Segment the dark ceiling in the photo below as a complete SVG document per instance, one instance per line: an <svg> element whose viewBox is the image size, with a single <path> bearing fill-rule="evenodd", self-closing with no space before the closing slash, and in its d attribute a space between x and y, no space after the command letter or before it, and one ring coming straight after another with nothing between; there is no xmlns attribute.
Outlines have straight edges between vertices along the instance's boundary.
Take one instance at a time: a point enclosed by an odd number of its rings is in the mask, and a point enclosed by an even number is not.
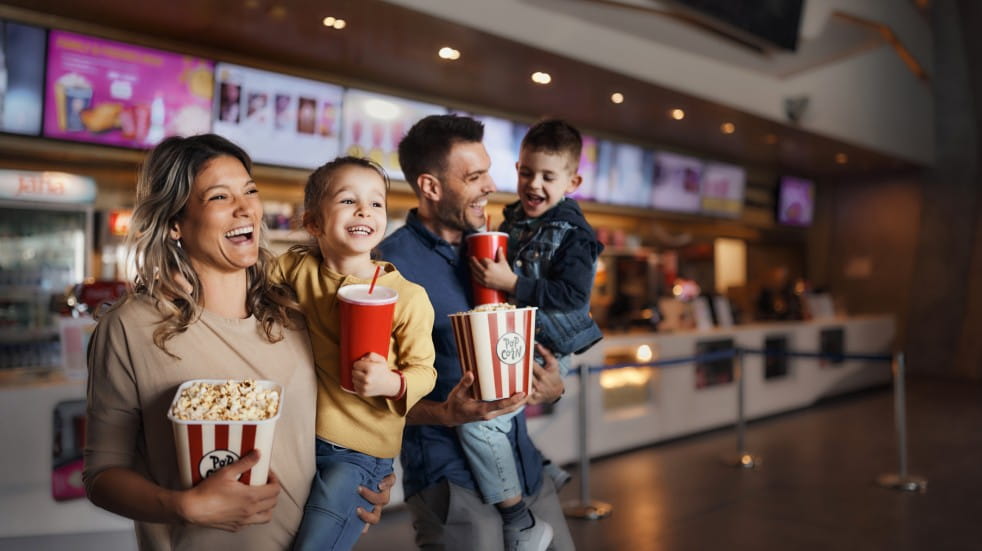
<svg viewBox="0 0 982 551"><path fill-rule="evenodd" d="M336 0L329 2L309 0L171 0L149 4L130 0L73 1L61 0L6 0L2 13L11 18L232 61L416 98L455 107L531 121L545 115L562 116L590 133L646 145L680 149L706 157L826 179L903 172L921 168L912 163L755 116L463 26L377 0ZM450 62L437 58L438 48L449 45L462 52L461 60ZM344 17L348 27L339 31L322 26L324 16ZM554 78L549 86L533 84L528 76L535 71L548 71ZM687 116L679 122L667 116L672 108L683 108ZM615 106L608 97L617 90L629 99ZM720 132L721 123L729 121L736 126L733 135ZM845 164L835 162L838 152L848 155Z"/></svg>

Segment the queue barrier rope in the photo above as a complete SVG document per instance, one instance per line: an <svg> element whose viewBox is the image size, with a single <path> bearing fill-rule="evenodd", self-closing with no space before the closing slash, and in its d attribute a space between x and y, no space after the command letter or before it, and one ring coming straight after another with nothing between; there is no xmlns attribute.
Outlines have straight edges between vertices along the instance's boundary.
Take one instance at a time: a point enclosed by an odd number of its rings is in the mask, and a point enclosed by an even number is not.
<svg viewBox="0 0 982 551"><path fill-rule="evenodd" d="M580 385L578 429L579 437L579 474L580 490L579 501L564 503L564 512L568 517L595 520L606 517L613 512L613 506L608 503L591 499L589 487L588 414L589 406L588 393L590 374L616 369L646 367L662 368L716 361L731 358L735 360L734 377L737 387L737 456L725 458L725 464L750 470L760 465L760 459L747 451L745 444L746 421L745 410L745 378L743 374L743 359L749 354L777 357L806 358L833 361L866 361L891 363L894 392L894 414L898 442L899 472L880 475L876 481L880 486L897 490L922 493L926 491L927 482L924 478L908 474L907 467L907 439L905 397L905 357L901 351L893 355L885 354L804 352L734 347L690 356L660 359L644 362L634 362L599 365L580 364L577 369Z"/></svg>

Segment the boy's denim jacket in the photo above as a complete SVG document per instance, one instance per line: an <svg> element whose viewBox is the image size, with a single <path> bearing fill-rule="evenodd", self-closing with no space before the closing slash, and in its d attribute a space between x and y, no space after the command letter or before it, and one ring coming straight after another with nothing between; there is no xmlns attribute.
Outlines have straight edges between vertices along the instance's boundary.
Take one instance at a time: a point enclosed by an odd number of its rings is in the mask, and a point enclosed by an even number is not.
<svg viewBox="0 0 982 551"><path fill-rule="evenodd" d="M596 267L597 256L603 249L574 199L565 198L542 216L533 220L527 219L518 201L504 208L505 221L499 229L509 234L508 259L518 278L514 297L519 306L536 306L536 340L558 355L584 352L603 337L601 331L589 315L590 298Z"/></svg>

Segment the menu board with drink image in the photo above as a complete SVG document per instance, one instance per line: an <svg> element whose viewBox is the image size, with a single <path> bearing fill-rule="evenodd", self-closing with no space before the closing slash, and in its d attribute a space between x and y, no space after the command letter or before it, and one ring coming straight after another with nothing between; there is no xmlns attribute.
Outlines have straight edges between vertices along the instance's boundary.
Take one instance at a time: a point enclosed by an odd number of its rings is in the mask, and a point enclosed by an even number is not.
<svg viewBox="0 0 982 551"><path fill-rule="evenodd" d="M447 110L443 107L394 97L351 89L345 89L342 105L342 150L343 154L369 158L379 163L392 179L404 179L398 160L398 145L401 139L418 120L429 115L446 114Z"/></svg>
<svg viewBox="0 0 982 551"><path fill-rule="evenodd" d="M49 35L46 94L43 133L48 137L136 148L151 147L170 135L185 136L208 132L210 128L213 81L213 63L203 59L56 30L52 30Z"/></svg>
<svg viewBox="0 0 982 551"><path fill-rule="evenodd" d="M701 211L706 214L734 217L738 217L742 211L746 175L744 169L738 166L718 163L707 163L704 168L701 181Z"/></svg>
<svg viewBox="0 0 982 551"><path fill-rule="evenodd" d="M303 168L314 168L337 157L340 150L340 116L343 88L336 85L219 62L215 70L216 95L215 93L213 132L224 136L243 147L256 162Z"/></svg>
<svg viewBox="0 0 982 551"><path fill-rule="evenodd" d="M490 174L499 192L517 192L517 173L516 164L518 160L518 145L515 140L512 121L490 116L477 115L473 117L484 124L484 135L483 142L487 150L492 162Z"/></svg>
<svg viewBox="0 0 982 551"><path fill-rule="evenodd" d="M655 208L664 210L695 213L700 211L702 205L701 188L701 178L704 167L703 162L698 159L666 152L655 152L654 159L651 199L650 205Z"/></svg>
<svg viewBox="0 0 982 551"><path fill-rule="evenodd" d="M596 175L594 188L595 200L609 204L630 205L645 207L649 200L652 162L650 153L635 145L604 140L599 143L596 167Z"/></svg>

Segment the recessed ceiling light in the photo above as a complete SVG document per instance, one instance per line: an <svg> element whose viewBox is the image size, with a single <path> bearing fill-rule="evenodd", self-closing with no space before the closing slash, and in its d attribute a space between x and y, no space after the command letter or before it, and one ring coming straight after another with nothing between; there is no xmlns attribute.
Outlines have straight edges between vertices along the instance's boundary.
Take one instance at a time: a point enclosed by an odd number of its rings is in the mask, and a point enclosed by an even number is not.
<svg viewBox="0 0 982 551"><path fill-rule="evenodd" d="M459 51L453 48L447 46L443 46L438 52L438 56L443 59L450 60L455 60L459 59L460 55Z"/></svg>
<svg viewBox="0 0 982 551"><path fill-rule="evenodd" d="M727 134L733 134L735 131L735 125L730 122L726 122L721 125L720 129L722 133Z"/></svg>
<svg viewBox="0 0 982 551"><path fill-rule="evenodd" d="M333 28L337 30L340 30L346 27L346 22L344 19L336 18L332 16L328 16L322 20L322 24L326 27Z"/></svg>
<svg viewBox="0 0 982 551"><path fill-rule="evenodd" d="M536 83L545 85L550 83L552 79L549 73L537 71L531 75L531 80Z"/></svg>
<svg viewBox="0 0 982 551"><path fill-rule="evenodd" d="M847 154L840 152L835 155L835 162L838 164L844 164L848 163L848 158Z"/></svg>
<svg viewBox="0 0 982 551"><path fill-rule="evenodd" d="M681 109L677 108L670 111L670 116L675 120L681 120L685 118L685 112Z"/></svg>
<svg viewBox="0 0 982 551"><path fill-rule="evenodd" d="M616 92L612 94L610 98L611 102L615 104L619 104L623 103L624 99L624 95L620 92Z"/></svg>

